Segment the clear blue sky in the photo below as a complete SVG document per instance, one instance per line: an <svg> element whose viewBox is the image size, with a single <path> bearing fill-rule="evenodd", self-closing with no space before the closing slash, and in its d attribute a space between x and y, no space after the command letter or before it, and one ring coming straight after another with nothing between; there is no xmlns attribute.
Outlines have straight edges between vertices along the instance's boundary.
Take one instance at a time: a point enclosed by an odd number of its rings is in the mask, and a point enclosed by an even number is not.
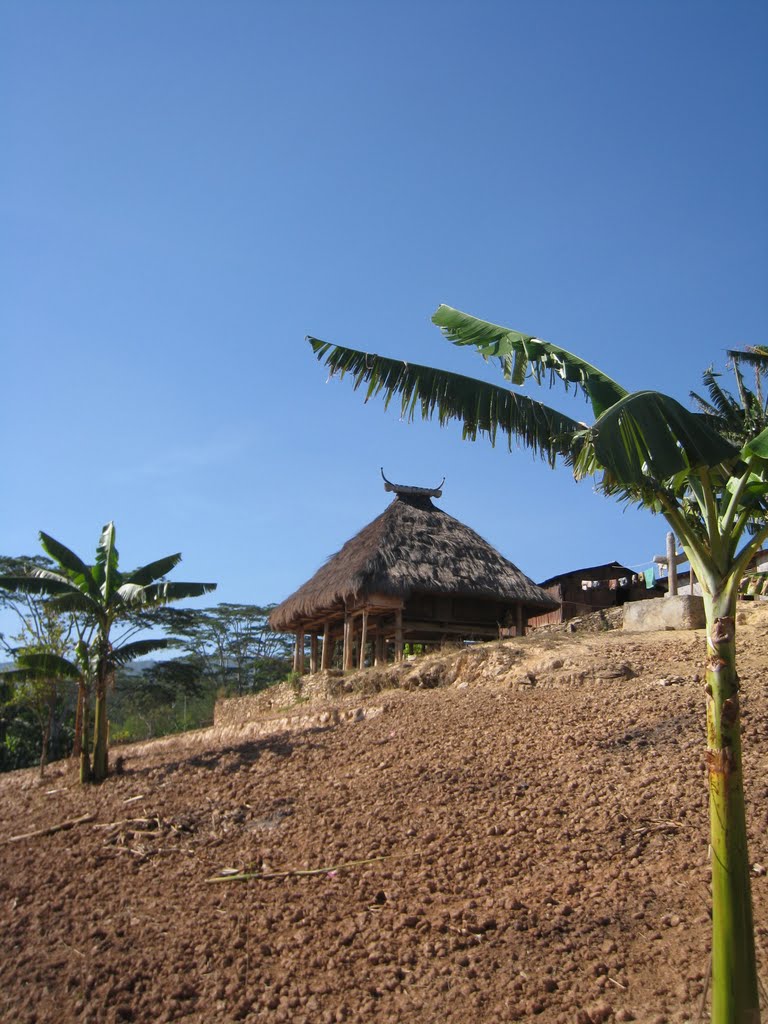
<svg viewBox="0 0 768 1024"><path fill-rule="evenodd" d="M90 557L103 522L114 518L125 567L180 549L185 561L173 578L219 581L218 601L281 601L387 503L378 466L395 481L430 486L447 476L441 507L476 529L536 580L575 566L612 560L639 565L664 546L665 524L642 512L626 511L524 453L462 443L458 426L408 425L327 376L311 356L305 334L480 376L488 372L477 354L448 345L428 320L440 301L516 327L582 353L630 388L659 388L685 399L709 363L723 364L726 347L766 342L768 7L762 2L547 2L335 2L30 0L3 5L0 17L2 351L3 357L1 540L4 554L34 553L40 528ZM582 409L554 392L539 397Z"/></svg>

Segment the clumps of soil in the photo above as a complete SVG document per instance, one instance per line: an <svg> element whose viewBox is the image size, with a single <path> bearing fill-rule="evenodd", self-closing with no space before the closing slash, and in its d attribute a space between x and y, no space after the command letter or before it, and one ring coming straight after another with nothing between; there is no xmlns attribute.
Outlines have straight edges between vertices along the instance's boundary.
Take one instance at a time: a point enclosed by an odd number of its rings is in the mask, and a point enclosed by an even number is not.
<svg viewBox="0 0 768 1024"><path fill-rule="evenodd" d="M437 687L420 686L440 659L414 678L413 688L317 697L293 709L318 724L250 736L211 731L120 749L124 771L96 788L77 786L74 770L57 764L40 784L33 770L0 777L0 1019L20 1024L146 1022L307 1024L538 1020L549 1024L698 1021L709 964L708 816L704 752L703 633L602 633L542 635L457 655ZM763 612L739 622L748 818L759 960L764 979L768 968L768 696L764 679L768 618ZM67 831L6 843L4 839L93 814ZM247 881L227 881L227 871L253 876ZM359 714L344 717L350 700Z"/></svg>

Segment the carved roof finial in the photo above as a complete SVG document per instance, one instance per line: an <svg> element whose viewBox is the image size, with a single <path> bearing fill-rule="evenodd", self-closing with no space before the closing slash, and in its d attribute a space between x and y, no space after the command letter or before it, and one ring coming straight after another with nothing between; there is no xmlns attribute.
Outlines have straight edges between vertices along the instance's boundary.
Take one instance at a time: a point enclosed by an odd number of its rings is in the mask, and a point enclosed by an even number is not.
<svg viewBox="0 0 768 1024"><path fill-rule="evenodd" d="M397 484L393 483L386 478L382 467L380 472L385 483L385 491L396 493L398 495L416 495L426 497L434 497L439 498L442 494L442 487L445 481L445 476L437 488L428 488Z"/></svg>

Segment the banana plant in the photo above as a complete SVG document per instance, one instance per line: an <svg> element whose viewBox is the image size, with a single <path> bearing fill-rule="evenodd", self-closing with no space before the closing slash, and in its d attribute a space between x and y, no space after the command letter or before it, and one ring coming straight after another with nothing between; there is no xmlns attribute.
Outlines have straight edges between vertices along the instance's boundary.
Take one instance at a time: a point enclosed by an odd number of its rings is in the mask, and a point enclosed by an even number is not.
<svg viewBox="0 0 768 1024"><path fill-rule="evenodd" d="M128 572L120 572L114 523L110 522L103 527L97 547L94 565L86 564L75 553L44 532L40 532L41 545L57 566L54 570L37 568L24 575L0 576L0 589L46 595L55 610L78 613L95 628L88 655L89 671L95 695L93 755L92 765L88 763L87 741L83 743L82 779L101 783L108 775L108 737L107 694L113 684L116 668L136 658L166 647L169 641L162 639L128 640L126 634L116 640L111 632L116 623L130 619L132 613L182 599L200 596L215 589L216 583L167 582L164 577L181 561L181 554L170 555Z"/></svg>
<svg viewBox="0 0 768 1024"><path fill-rule="evenodd" d="M749 571L741 582L740 593L747 598L762 597L768 596L768 573L764 571Z"/></svg>
<svg viewBox="0 0 768 1024"><path fill-rule="evenodd" d="M397 398L403 419L436 417L441 426L454 419L462 425L464 439L475 440L481 435L529 448L554 467L559 461L570 467L577 479L591 477L603 493L663 515L676 534L702 587L707 621L706 678L707 751L712 853L712 1018L715 1024L758 1024L760 1018L744 800L738 679L735 656L735 610L740 584L753 556L768 537L768 435L765 412L725 424L717 408L692 413L671 396L655 391L631 392L584 359L546 341L441 305L432 319L451 343L476 349L487 360L496 362L507 385L561 386L581 393L592 408L592 423L581 422L504 385L495 385L454 373L371 354L308 337L315 355L335 376L349 375L368 401L379 395L386 405Z"/></svg>
<svg viewBox="0 0 768 1024"><path fill-rule="evenodd" d="M42 720L42 731L40 773L42 778L48 759L48 747L52 730L52 721L59 682L69 682L77 684L79 698L87 685L87 669L79 659L71 660L62 655L47 651L26 648L13 651L14 667L1 672L3 681L31 689L34 703ZM78 712L82 705L78 699Z"/></svg>

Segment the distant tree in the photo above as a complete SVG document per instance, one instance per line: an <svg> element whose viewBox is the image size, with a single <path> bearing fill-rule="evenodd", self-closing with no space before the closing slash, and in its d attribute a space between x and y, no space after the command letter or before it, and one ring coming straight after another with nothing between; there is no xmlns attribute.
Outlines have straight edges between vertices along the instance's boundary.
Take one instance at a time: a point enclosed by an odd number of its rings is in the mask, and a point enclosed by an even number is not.
<svg viewBox="0 0 768 1024"><path fill-rule="evenodd" d="M168 646L168 639L130 640L138 627L129 621L135 610L163 605L171 601L200 596L215 589L215 583L168 583L164 578L181 560L181 554L170 555L127 573L120 571L113 522L103 528L97 547L95 564L89 565L50 535L40 532L41 543L46 553L55 562L55 569L37 568L28 573L0 575L0 587L12 593L45 595L50 598L49 605L56 611L77 613L95 628L89 651L89 669L95 692L95 716L93 760L91 765L85 741L81 757L81 779L99 782L106 778L108 770L108 741L107 692L113 684L116 669L136 658ZM129 620L128 630L116 639L112 633L115 623Z"/></svg>
<svg viewBox="0 0 768 1024"><path fill-rule="evenodd" d="M118 673L112 706L114 718L114 736L122 741L151 738L155 736L210 724L215 698L215 689L201 674L199 666L186 659L171 659L162 661L145 663L138 662Z"/></svg>
<svg viewBox="0 0 768 1024"><path fill-rule="evenodd" d="M164 608L149 612L141 616L144 625L150 628L161 628L175 637L177 645L184 653L184 657L199 667L201 675L223 689L238 694L253 693L284 677L292 665L292 646L290 638L269 629L268 616L273 606L261 606L223 603L211 608L195 609Z"/></svg>
<svg viewBox="0 0 768 1024"><path fill-rule="evenodd" d="M12 655L14 647L19 645L15 637L22 633L41 642L46 636L47 627L52 620L45 612L45 601L39 594L20 591L8 592L0 589L0 608L12 612L17 621L16 632L10 637L0 631L0 647L6 655ZM54 561L43 556L10 556L0 555L0 576L14 576L27 575L36 569L50 569L54 567Z"/></svg>
<svg viewBox="0 0 768 1024"><path fill-rule="evenodd" d="M155 703L169 703L185 696L189 698L200 696L206 688L198 667L193 662L182 659L161 660L144 666L136 666L137 671L133 672L134 681L130 688L133 693L149 697Z"/></svg>

